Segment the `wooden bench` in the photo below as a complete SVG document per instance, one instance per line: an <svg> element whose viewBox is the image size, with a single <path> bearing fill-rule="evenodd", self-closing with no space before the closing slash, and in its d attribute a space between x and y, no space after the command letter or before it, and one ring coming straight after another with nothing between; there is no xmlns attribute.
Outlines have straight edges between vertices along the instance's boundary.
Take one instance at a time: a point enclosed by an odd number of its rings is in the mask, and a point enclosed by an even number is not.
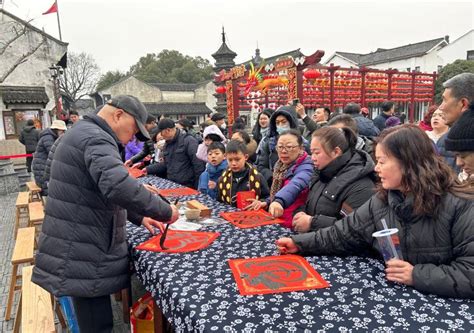
<svg viewBox="0 0 474 333"><path fill-rule="evenodd" d="M28 204L29 216L28 228L29 227L34 227L38 230L37 226L41 226L43 222L44 218L44 208L42 202L32 202Z"/></svg>
<svg viewBox="0 0 474 333"><path fill-rule="evenodd" d="M27 188L29 193L29 200L30 202L37 201L42 201L41 198L41 194L40 196L41 188L33 181L31 181L26 183Z"/></svg>
<svg viewBox="0 0 474 333"><path fill-rule="evenodd" d="M17 197L16 204L16 215L14 233L15 240L17 235L17 231L20 226L20 217L22 213L24 213L28 215L29 193L30 192L19 192Z"/></svg>
<svg viewBox="0 0 474 333"><path fill-rule="evenodd" d="M10 286L9 291L6 311L5 318L6 321L10 320L12 304L13 304L14 294L16 290L21 290L21 284L17 285L17 281L21 279L21 275L18 271L19 265L23 264L27 264L32 265L34 262L34 253L35 231L35 227L31 227L27 228L23 228L19 229L16 240L11 261L12 265L12 273Z"/></svg>
<svg viewBox="0 0 474 333"><path fill-rule="evenodd" d="M31 281L33 266L28 266L23 268L22 272L23 278L23 285L20 303L21 312L17 314L17 318L21 317L21 327L23 333L52 332L56 332L54 321L53 301L50 293L45 290ZM16 320L18 323L19 319Z"/></svg>

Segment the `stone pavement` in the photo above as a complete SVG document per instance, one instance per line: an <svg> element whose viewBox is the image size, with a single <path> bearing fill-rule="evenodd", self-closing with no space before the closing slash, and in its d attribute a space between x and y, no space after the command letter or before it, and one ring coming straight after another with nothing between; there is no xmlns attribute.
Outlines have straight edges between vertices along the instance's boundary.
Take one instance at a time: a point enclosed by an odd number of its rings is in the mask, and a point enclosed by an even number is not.
<svg viewBox="0 0 474 333"><path fill-rule="evenodd" d="M19 292L16 293L14 305L12 309L12 318L9 322L5 321L5 314L12 267L10 261L14 245L13 233L15 216L15 205L17 193L0 196L0 273L0 332L5 333L13 332L14 318L16 314L17 303L19 298ZM121 303L117 302L112 298L113 311L114 315L114 332L121 333L130 332L129 324L123 324L122 316ZM56 327L58 332L62 332L59 323ZM24 226L26 223L26 218L19 222Z"/></svg>

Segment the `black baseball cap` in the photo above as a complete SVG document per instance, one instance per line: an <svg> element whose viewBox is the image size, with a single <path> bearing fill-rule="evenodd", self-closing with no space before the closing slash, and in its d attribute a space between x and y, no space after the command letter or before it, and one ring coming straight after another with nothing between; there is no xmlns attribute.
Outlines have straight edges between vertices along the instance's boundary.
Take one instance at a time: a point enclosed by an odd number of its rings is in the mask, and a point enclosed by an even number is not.
<svg viewBox="0 0 474 333"><path fill-rule="evenodd" d="M225 119L225 115L221 113L217 112L215 113L211 116L211 120L214 121L218 121L224 119Z"/></svg>
<svg viewBox="0 0 474 333"><path fill-rule="evenodd" d="M130 95L119 95L107 101L107 104L122 110L134 117L139 131L136 135L137 139L141 141L145 141L150 140L150 136L148 132L145 127L146 121L147 123L148 113L145 107L138 98Z"/></svg>
<svg viewBox="0 0 474 333"><path fill-rule="evenodd" d="M175 128L175 122L172 120L168 118L164 118L160 120L158 124L158 132L160 132L166 129Z"/></svg>

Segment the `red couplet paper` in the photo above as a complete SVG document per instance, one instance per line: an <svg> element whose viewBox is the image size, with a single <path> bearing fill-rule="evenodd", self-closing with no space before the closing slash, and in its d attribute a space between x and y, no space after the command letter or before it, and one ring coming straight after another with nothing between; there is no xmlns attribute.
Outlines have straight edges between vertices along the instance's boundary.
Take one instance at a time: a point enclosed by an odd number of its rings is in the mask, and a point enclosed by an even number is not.
<svg viewBox="0 0 474 333"><path fill-rule="evenodd" d="M215 232L180 231L178 230L168 230L164 244L166 250L160 247L160 242L161 234L158 235L140 244L135 248L138 250L144 250L156 252L179 253L190 252L203 249L209 246L220 234Z"/></svg>
<svg viewBox="0 0 474 333"><path fill-rule="evenodd" d="M199 193L199 192L191 188L185 187L183 188L177 188L167 189L163 189L159 191L159 194L166 197L180 196L184 196L195 195Z"/></svg>
<svg viewBox="0 0 474 333"><path fill-rule="evenodd" d="M145 174L144 170L137 168L127 168L130 176L134 178L138 178L144 176Z"/></svg>
<svg viewBox="0 0 474 333"><path fill-rule="evenodd" d="M256 193L253 191L240 191L242 192L237 192L236 197L236 202L237 208L242 209L243 209L248 206L251 202L247 201L249 199L256 199Z"/></svg>
<svg viewBox="0 0 474 333"><path fill-rule="evenodd" d="M272 256L259 258L243 259L229 259L229 264L241 295L269 294L314 289L326 288L330 286L303 257L295 255L283 255L281 256Z"/></svg>
<svg viewBox="0 0 474 333"><path fill-rule="evenodd" d="M225 212L220 214L223 218L239 228L250 228L267 225L274 224L279 224L285 222L281 219L275 218L269 213L263 210L257 211L249 211L229 212Z"/></svg>

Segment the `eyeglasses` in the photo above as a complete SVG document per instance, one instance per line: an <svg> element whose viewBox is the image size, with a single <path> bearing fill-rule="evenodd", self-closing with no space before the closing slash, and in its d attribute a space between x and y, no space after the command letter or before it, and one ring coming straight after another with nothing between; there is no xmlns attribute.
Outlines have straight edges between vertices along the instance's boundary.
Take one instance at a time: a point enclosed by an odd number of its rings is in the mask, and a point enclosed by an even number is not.
<svg viewBox="0 0 474 333"><path fill-rule="evenodd" d="M295 146L278 146L277 145L276 150L282 152L280 151L284 151L289 152L294 150L300 146L296 145L293 145Z"/></svg>

